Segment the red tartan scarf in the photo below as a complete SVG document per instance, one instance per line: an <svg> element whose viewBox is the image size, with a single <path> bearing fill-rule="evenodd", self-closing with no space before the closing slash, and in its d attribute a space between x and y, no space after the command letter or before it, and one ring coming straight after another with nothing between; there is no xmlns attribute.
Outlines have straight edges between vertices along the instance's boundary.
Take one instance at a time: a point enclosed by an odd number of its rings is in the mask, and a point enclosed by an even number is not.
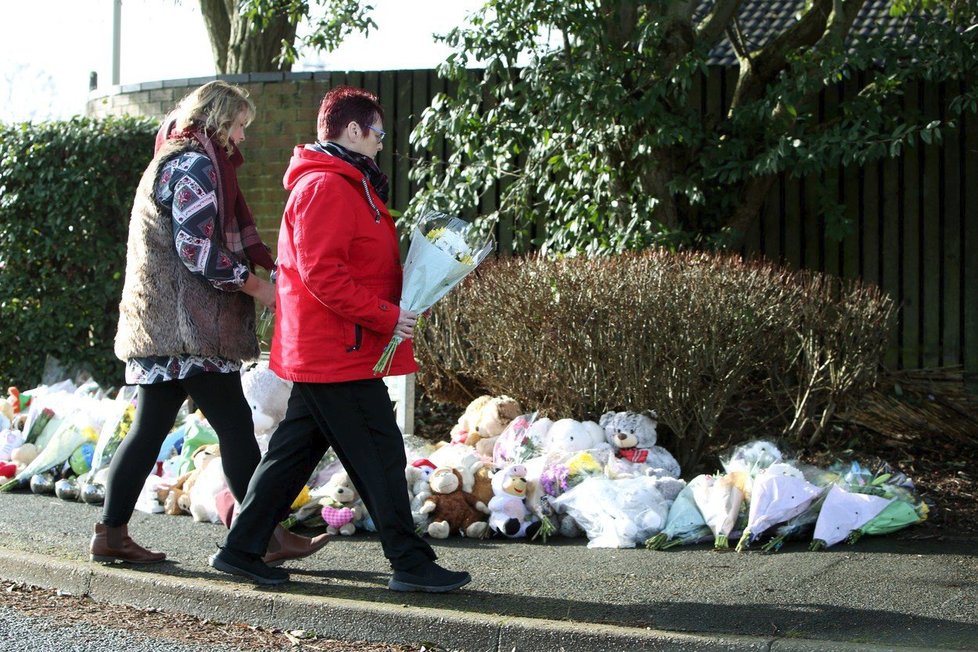
<svg viewBox="0 0 978 652"><path fill-rule="evenodd" d="M216 168L218 211L225 246L235 254L248 259L252 266L259 265L271 271L275 266L268 247L261 241L252 213L241 192L237 180L236 169L243 164L243 157L235 144L229 141L232 152L228 155L214 143L209 134L202 130L196 129L176 130L174 117L168 116L164 120L156 137L154 155L167 139L195 139L203 147L205 152Z"/></svg>
<svg viewBox="0 0 978 652"><path fill-rule="evenodd" d="M644 463L647 459L649 454L649 450L636 448L632 448L630 449L618 449L616 452L616 456L630 461L634 463Z"/></svg>

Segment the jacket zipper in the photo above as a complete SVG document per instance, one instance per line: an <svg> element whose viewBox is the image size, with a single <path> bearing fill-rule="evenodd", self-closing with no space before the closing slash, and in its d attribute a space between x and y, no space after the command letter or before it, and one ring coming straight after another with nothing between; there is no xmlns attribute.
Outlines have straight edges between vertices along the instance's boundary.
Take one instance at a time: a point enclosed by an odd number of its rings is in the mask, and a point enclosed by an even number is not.
<svg viewBox="0 0 978 652"><path fill-rule="evenodd" d="M362 329L359 324L355 324L354 329L355 337L353 346L347 347L346 351L349 353L357 351L361 348L362 340Z"/></svg>
<svg viewBox="0 0 978 652"><path fill-rule="evenodd" d="M375 214L375 223L379 223L381 219L381 213L378 208L373 201L371 195L366 177L362 177L361 180L366 196L368 202L373 210Z"/></svg>

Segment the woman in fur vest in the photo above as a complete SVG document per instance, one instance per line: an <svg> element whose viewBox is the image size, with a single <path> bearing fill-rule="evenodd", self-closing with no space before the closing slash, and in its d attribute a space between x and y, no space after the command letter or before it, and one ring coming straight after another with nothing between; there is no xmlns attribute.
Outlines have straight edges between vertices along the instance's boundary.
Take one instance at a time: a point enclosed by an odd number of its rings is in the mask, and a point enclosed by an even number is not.
<svg viewBox="0 0 978 652"><path fill-rule="evenodd" d="M261 351L255 334L256 301L273 310L275 306L275 286L254 273L256 265L272 270L274 263L240 191L235 170L243 161L238 147L256 111L245 89L215 80L191 92L165 120L157 136L155 156L144 173L135 195L129 230L126 273L114 353L126 363L126 383L139 385L133 426L111 461L101 522L96 524L90 550L92 561L150 563L165 560L165 553L147 550L129 538L127 527L140 492L182 405L189 395L218 434L224 471L232 495L241 502L260 457L249 406L241 390L241 362L258 358ZM299 537L279 528L266 556L271 561L308 555L326 542Z"/></svg>

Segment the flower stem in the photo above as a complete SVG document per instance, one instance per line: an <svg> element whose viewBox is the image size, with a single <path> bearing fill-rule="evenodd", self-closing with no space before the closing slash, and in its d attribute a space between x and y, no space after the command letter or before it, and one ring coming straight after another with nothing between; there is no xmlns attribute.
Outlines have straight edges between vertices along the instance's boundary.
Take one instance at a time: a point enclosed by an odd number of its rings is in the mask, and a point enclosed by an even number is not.
<svg viewBox="0 0 978 652"><path fill-rule="evenodd" d="M374 375L386 375L390 370L396 350L402 340L399 336L394 336L385 348L380 358L373 369Z"/></svg>

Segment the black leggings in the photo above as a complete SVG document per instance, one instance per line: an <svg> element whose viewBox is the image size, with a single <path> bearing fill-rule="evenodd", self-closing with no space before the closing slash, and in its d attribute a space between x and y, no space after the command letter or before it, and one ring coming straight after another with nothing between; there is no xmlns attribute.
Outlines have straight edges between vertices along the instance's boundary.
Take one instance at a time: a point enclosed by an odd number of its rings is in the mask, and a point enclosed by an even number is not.
<svg viewBox="0 0 978 652"><path fill-rule="evenodd" d="M224 473L231 493L239 503L243 501L250 480L260 458L260 451L255 437L251 410L242 392L240 373L202 373L187 379L139 386L133 425L114 455L109 468L102 522L106 526L117 527L128 523L146 479L153 469L165 437L173 427L179 410L188 395L201 410L218 436Z"/></svg>

